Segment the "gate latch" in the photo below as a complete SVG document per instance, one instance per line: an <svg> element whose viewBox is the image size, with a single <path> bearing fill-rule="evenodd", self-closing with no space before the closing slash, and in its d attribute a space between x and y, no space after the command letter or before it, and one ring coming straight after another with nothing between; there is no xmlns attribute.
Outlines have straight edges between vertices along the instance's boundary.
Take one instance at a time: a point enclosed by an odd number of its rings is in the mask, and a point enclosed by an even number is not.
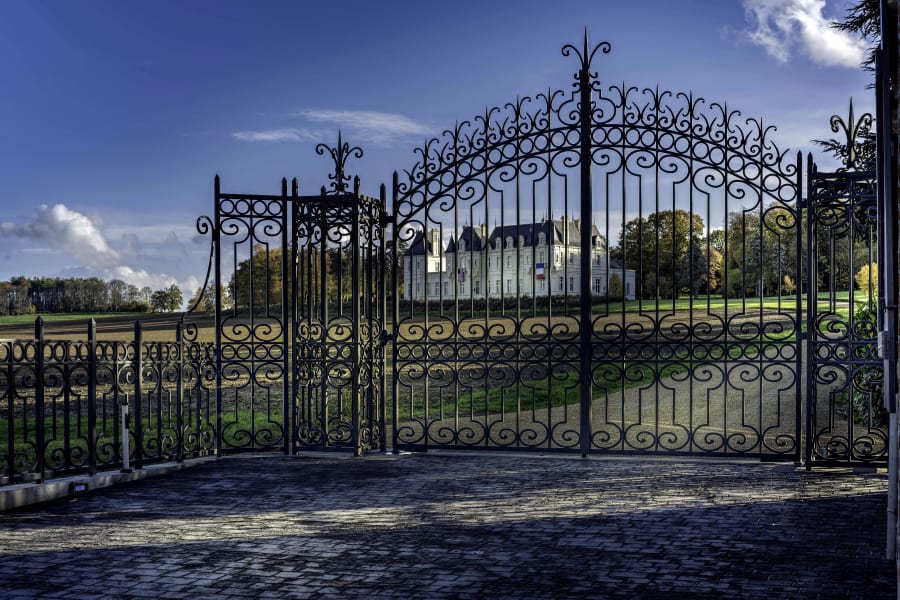
<svg viewBox="0 0 900 600"><path fill-rule="evenodd" d="M383 346L387 345L389 342L394 340L394 336L383 329L380 333L380 341Z"/></svg>

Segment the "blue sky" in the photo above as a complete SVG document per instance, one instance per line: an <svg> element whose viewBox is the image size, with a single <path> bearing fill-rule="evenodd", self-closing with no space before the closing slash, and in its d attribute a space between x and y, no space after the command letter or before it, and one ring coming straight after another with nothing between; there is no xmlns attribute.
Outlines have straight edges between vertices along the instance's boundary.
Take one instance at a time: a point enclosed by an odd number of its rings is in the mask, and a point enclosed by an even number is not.
<svg viewBox="0 0 900 600"><path fill-rule="evenodd" d="M858 68L860 45L829 30L827 20L843 16L849 3L835 0L653 0L638 2L611 0L405 2L156 1L2 1L0 8L0 281L15 276L95 276L158 288L176 282L189 298L206 269L207 241L194 239L196 217L212 212L214 174L221 175L224 191L255 193L278 192L282 177L298 177L307 194L327 183L328 161L313 151L318 142L334 143L340 127L346 140L363 148L366 156L348 165L370 195L396 171L413 166L413 149L430 137L486 108L549 89L569 89L576 64L559 53L564 43L579 43L586 26L592 41L610 41L613 52L594 61L602 81L692 92L778 126L779 146L813 152L809 139L832 137L827 120L832 113L845 114L851 95L860 113L873 107L868 75Z"/></svg>

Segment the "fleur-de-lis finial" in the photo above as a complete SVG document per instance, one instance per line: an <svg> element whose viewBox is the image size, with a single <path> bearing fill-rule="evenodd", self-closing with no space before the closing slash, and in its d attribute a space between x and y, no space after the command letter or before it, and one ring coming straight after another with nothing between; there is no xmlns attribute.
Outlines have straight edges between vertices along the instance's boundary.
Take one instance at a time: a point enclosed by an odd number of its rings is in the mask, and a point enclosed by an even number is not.
<svg viewBox="0 0 900 600"><path fill-rule="evenodd" d="M363 156L363 150L359 147L350 145L342 140L342 134L339 129L337 144L335 147L331 147L324 143L321 143L316 146L316 153L323 156L327 151L334 162L335 172L327 176L331 181L330 186L331 188L330 193L337 194L347 193L348 183L351 181L352 177L346 174L345 168L347 159L351 157L360 158Z"/></svg>
<svg viewBox="0 0 900 600"><path fill-rule="evenodd" d="M580 74L586 74L590 72L591 64L598 51L606 54L611 51L611 46L609 42L601 42L592 48L590 46L587 27L585 27L582 48L580 49L572 44L566 44L562 49L562 54L565 56L575 55L581 62Z"/></svg>
<svg viewBox="0 0 900 600"><path fill-rule="evenodd" d="M852 97L849 106L849 112L847 122L840 115L833 115L830 120L831 129L835 133L844 133L846 140L846 145L840 150L845 170L854 170L860 167L861 151L866 143L866 139L857 139L860 135L865 136L870 130L874 119L870 113L865 113L856 119Z"/></svg>

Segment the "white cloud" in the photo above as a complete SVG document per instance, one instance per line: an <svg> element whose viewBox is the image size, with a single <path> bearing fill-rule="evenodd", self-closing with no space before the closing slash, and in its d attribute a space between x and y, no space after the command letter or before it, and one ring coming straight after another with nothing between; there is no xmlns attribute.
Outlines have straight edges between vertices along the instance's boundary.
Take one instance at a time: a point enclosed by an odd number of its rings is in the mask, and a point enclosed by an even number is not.
<svg viewBox="0 0 900 600"><path fill-rule="evenodd" d="M112 268L121 262L119 254L109 246L105 238L90 218L61 204L57 204L51 207L47 205L40 205L34 219L29 222L18 225L6 222L2 226L4 232L44 243L64 253L86 267L97 270Z"/></svg>
<svg viewBox="0 0 900 600"><path fill-rule="evenodd" d="M434 131L431 127L415 121L403 115L371 111L327 110L304 109L290 116L301 117L311 121L334 123L351 133L360 143L367 142L382 146L390 146L399 141L411 137L424 137L434 135Z"/></svg>
<svg viewBox="0 0 900 600"><path fill-rule="evenodd" d="M864 41L848 33L836 30L831 25L831 20L823 16L826 0L742 0L746 18L750 27L742 31L744 39L763 48L768 54L780 62L786 63L795 51L801 52L814 62L827 66L857 68L864 58L866 45Z"/></svg>
<svg viewBox="0 0 900 600"><path fill-rule="evenodd" d="M169 274L136 269L128 265L122 255L110 246L105 235L91 218L61 204L51 206L41 205L32 219L24 223L18 224L8 222L0 223L0 231L39 243L77 262L79 266L108 280L119 279L142 288L160 289L178 283L177 278ZM135 246L138 242L136 236L129 239ZM193 278L187 278L184 283L193 285ZM178 239L173 231L173 238ZM173 243L171 238L166 243Z"/></svg>
<svg viewBox="0 0 900 600"><path fill-rule="evenodd" d="M306 141L321 141L318 132L314 132L306 129L294 128L283 128L279 129L256 131L241 131L233 133L232 137L241 141L258 142L283 142Z"/></svg>

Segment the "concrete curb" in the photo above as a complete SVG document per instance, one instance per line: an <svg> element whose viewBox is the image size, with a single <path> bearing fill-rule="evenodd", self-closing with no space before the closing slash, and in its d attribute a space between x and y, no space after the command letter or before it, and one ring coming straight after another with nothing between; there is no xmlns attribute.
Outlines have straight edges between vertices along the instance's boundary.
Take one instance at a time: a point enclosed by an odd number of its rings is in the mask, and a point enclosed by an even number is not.
<svg viewBox="0 0 900 600"><path fill-rule="evenodd" d="M28 483L11 485L0 488L0 512L10 511L27 506L66 498L73 499L79 495L89 491L162 475L219 459L216 456L187 460L181 463L166 463L150 465L130 472L111 471L98 473L92 476L84 475L51 479L41 483Z"/></svg>

